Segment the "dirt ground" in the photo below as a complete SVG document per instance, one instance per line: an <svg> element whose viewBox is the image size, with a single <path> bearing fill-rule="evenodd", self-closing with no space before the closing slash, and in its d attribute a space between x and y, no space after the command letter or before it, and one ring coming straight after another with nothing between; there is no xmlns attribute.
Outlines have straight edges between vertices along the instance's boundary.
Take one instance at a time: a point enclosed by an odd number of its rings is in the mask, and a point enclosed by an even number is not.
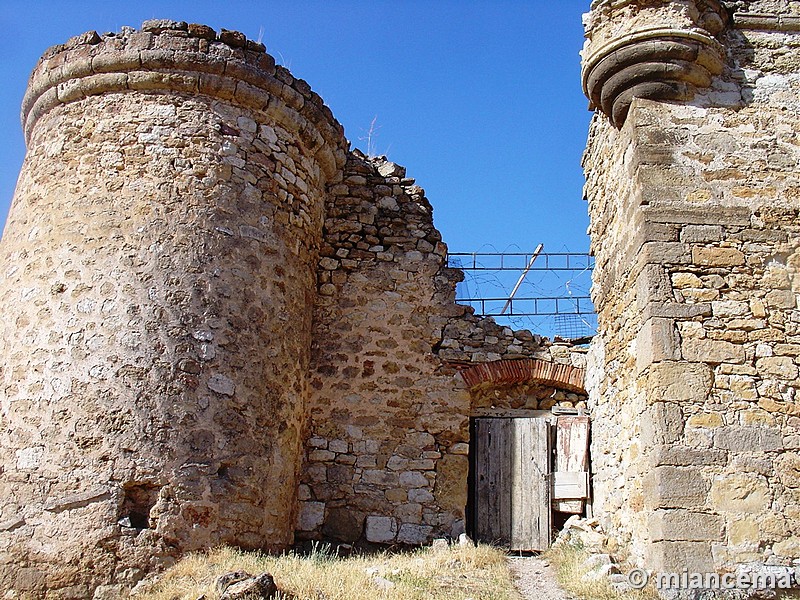
<svg viewBox="0 0 800 600"><path fill-rule="evenodd" d="M516 579L516 586L525 600L573 600L574 597L562 590L557 582L555 570L548 562L536 556L527 556L523 557L510 557L509 561L512 572Z"/></svg>

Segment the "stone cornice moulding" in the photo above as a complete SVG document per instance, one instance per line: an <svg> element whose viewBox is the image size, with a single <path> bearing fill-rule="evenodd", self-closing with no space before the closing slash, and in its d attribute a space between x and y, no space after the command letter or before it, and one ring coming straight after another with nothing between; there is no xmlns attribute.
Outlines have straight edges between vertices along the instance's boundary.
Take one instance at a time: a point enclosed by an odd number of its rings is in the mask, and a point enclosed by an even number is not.
<svg viewBox="0 0 800 600"><path fill-rule="evenodd" d="M616 51L627 46L653 40L682 38L697 41L712 47L719 55L724 55L724 48L717 40L701 30L691 31L683 29L664 27L651 27L614 39L588 54L583 60L584 64L582 71L582 84L584 93L588 95L587 81L591 72L601 60ZM626 0L630 2L635 0Z"/></svg>
<svg viewBox="0 0 800 600"><path fill-rule="evenodd" d="M788 32L800 32L800 16L753 13L735 13L733 16L733 24L734 28L742 30L765 31Z"/></svg>
<svg viewBox="0 0 800 600"><path fill-rule="evenodd" d="M264 51L263 45L250 42L242 33L223 30L218 37L212 28L167 21L146 21L141 30L124 30L119 34L100 36L93 30L46 51L31 75L23 101L21 114L26 143L30 140L35 125L40 118L56 107L101 94L123 92L170 92L208 96L267 113L270 118L297 136L307 150L316 157L326 176L330 177L344 165L347 144L343 129L319 96L303 80L295 78Z"/></svg>
<svg viewBox="0 0 800 600"><path fill-rule="evenodd" d="M690 99L696 90L710 86L713 77L723 71L725 60L725 48L713 37L700 28L648 27L612 39L598 48L584 53L582 75L582 87L591 102L591 108L600 108L618 128L624 123L633 97L677 101Z"/></svg>

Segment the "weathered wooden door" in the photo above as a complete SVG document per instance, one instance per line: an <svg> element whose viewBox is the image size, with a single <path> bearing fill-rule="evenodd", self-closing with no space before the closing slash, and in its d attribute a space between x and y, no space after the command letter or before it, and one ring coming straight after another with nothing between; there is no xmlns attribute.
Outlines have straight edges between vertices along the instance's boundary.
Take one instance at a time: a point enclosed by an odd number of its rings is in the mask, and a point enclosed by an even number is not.
<svg viewBox="0 0 800 600"><path fill-rule="evenodd" d="M546 420L541 418L476 418L474 431L475 471L473 510L473 531L477 540L501 545L517 551L541 551L550 547L551 527L551 487L550 480L551 448L549 426Z"/></svg>

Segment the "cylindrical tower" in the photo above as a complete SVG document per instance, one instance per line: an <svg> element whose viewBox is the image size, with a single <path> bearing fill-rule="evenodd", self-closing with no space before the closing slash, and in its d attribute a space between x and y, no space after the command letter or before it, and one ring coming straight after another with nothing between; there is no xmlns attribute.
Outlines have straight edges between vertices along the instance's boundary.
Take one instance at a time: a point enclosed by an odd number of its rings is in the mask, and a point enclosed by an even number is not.
<svg viewBox="0 0 800 600"><path fill-rule="evenodd" d="M88 597L97 586L127 585L168 556L221 543L274 550L292 544L296 487L305 414L312 306L326 186L340 176L347 148L341 128L316 94L240 33L169 21L148 21L139 32L131 29L101 37L92 31L46 51L31 77L22 112L28 150L0 247L0 465L0 589L38 594L51 589L54 597Z"/></svg>

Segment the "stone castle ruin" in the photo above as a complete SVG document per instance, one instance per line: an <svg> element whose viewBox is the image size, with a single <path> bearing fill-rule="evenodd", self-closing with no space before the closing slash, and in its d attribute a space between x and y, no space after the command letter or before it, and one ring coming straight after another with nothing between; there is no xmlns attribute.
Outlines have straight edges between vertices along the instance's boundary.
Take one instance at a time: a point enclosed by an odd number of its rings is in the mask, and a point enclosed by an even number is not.
<svg viewBox="0 0 800 600"><path fill-rule="evenodd" d="M608 551L655 570L733 571L755 565L789 565L800 554L800 405L795 398L800 350L800 218L800 3L788 0L595 0L585 21L584 88L596 111L584 161L595 267L593 294L601 326L588 351L497 325L454 302L460 271L451 268L425 192L396 164L349 149L343 130L319 96L241 33L172 21L151 21L115 34L87 33L46 51L31 77L22 112L28 150L0 247L0 390L0 589L35 598L114 598L183 553L221 544L278 552L306 539L361 545L418 545L466 531L529 549L563 517L591 510L607 536ZM591 465L568 460L586 439L585 412L591 421ZM532 458L544 456L542 479L516 476ZM508 494L502 507L487 501Z"/></svg>

